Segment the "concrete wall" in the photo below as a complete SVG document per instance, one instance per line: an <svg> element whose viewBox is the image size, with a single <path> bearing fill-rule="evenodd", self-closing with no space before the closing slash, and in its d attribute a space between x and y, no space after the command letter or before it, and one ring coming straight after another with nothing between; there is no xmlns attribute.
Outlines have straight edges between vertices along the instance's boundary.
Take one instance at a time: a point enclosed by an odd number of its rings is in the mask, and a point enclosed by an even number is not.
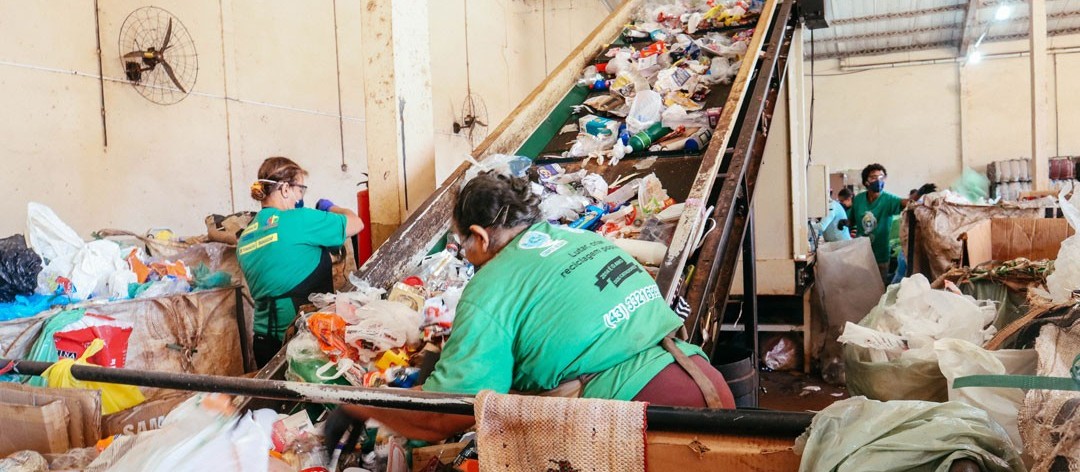
<svg viewBox="0 0 1080 472"><path fill-rule="evenodd" d="M175 14L190 32L199 56L198 80L190 97L168 107L146 101L124 79L118 42L121 25L129 13L146 3L129 0L99 1L100 33L108 146L104 145L101 120L102 85L98 78L94 1L82 0L55 3L0 0L0 141L0 153L6 172L0 173L0 185L10 196L0 200L0 236L25 231L25 210L28 200L47 204L82 235L107 226L139 231L166 226L181 234L202 234L204 215L257 208L247 191L261 161L272 154L290 156L311 171L309 199L327 198L353 207L356 187L367 167L364 130L365 114L360 15L365 2L333 0L258 3L229 0L190 2L167 0L155 4ZM430 43L430 106L436 141L409 155L412 161L404 164L416 179L408 190L413 208L459 164L471 146L451 129L468 89L485 101L492 130L609 12L601 0L467 0L454 0L427 2Z"/></svg>
<svg viewBox="0 0 1080 472"><path fill-rule="evenodd" d="M985 60L977 64L962 64L950 59L955 52L944 50L850 59L816 61L813 163L826 163L832 171L861 168L870 162L879 162L889 169L888 189L904 196L908 190L930 181L947 188L967 165L982 173L989 162L1031 156L1029 57L1017 54L1027 48L1026 41L984 45ZM1067 131L1080 124L1080 89L1073 85L1080 74L1080 56L1067 48L1080 44L1077 37L1052 37L1048 47L1059 50L1048 60L1048 130L1051 154L1058 155L1080 155L1080 139ZM809 76L809 62L803 67Z"/></svg>
<svg viewBox="0 0 1080 472"><path fill-rule="evenodd" d="M461 117L462 105L469 92L486 106L488 130L493 130L610 12L602 0L444 0L430 3L432 68L434 104L436 181L440 183L456 169L473 147L464 134L454 134L453 123ZM481 140L477 134L475 144Z"/></svg>
<svg viewBox="0 0 1080 472"><path fill-rule="evenodd" d="M247 193L261 160L271 155L289 155L311 171L309 199L324 197L345 203L355 200L355 186L364 167L361 65L343 47L339 65L335 44L357 44L360 4L341 0L260 4L227 0L216 2L163 1L156 5L172 12L188 30L198 53L198 77L191 94L180 103L164 106L146 100L124 80L118 41L124 18L146 3L126 0L101 2L99 11L103 84L98 78L94 2L25 2L2 0L0 10L0 147L6 171L0 177L0 185L12 193L0 202L0 235L24 231L26 201L44 202L84 236L98 228L117 227L140 232L152 227L169 227L184 235L206 232L201 220L209 213L224 213L257 207ZM102 86L108 139L105 146L101 118Z"/></svg>

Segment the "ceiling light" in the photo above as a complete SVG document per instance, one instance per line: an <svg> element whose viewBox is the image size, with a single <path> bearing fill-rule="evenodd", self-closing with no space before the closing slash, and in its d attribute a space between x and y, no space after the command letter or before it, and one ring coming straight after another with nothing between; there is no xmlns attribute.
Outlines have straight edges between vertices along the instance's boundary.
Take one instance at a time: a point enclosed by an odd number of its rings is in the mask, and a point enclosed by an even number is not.
<svg viewBox="0 0 1080 472"><path fill-rule="evenodd" d="M996 9L994 19L997 21L1002 21L1006 20L1011 16L1013 7L1009 4L1003 3Z"/></svg>
<svg viewBox="0 0 1080 472"><path fill-rule="evenodd" d="M970 52L967 58L967 63L972 64L976 64L981 61L983 57L982 53L977 50Z"/></svg>

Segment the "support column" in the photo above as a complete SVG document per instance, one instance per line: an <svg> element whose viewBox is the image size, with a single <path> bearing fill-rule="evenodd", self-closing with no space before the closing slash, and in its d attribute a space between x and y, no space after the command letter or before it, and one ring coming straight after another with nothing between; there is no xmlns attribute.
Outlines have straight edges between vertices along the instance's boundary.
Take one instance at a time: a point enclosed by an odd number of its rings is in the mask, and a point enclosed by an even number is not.
<svg viewBox="0 0 1080 472"><path fill-rule="evenodd" d="M366 154L368 160L373 248L380 246L401 223L404 212L404 200L400 153L401 143L398 124L400 115L396 98L393 38L393 24L392 3L375 0L367 0L361 12L361 43L353 46L361 49L364 59L364 86Z"/></svg>
<svg viewBox="0 0 1080 472"><path fill-rule="evenodd" d="M393 34L395 78L399 113L398 122L398 131L401 135L401 154L403 158L403 218L420 206L435 189L434 113L432 105L433 99L431 71L431 56L429 4L428 0L393 0Z"/></svg>
<svg viewBox="0 0 1080 472"><path fill-rule="evenodd" d="M1048 121L1047 82L1047 52L1046 48L1047 34L1045 0L1029 0L1030 26L1029 32L1030 44L1031 108L1032 137L1031 150L1031 173L1033 184L1033 190L1049 190L1049 169Z"/></svg>
<svg viewBox="0 0 1080 472"><path fill-rule="evenodd" d="M809 252L807 221L807 138L805 126L806 121L803 48L804 29L799 28L794 31L788 56L788 66L786 80L787 105L789 130L789 168L791 199L792 258L800 258Z"/></svg>

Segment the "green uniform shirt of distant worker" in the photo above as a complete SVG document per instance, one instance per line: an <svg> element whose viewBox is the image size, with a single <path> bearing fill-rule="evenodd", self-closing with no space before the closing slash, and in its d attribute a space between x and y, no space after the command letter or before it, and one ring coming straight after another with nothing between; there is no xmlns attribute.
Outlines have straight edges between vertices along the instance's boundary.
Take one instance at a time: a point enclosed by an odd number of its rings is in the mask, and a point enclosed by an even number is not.
<svg viewBox="0 0 1080 472"><path fill-rule="evenodd" d="M453 332L434 371L424 384L424 390L473 395L481 390L535 392L553 389L563 381L592 373L600 373L586 383L582 397L629 400L674 359L658 342L683 323L667 305L652 277L629 255L598 234L541 222L533 225L516 237L469 282L459 302ZM698 346L679 342L680 349L688 355L704 355Z"/></svg>
<svg viewBox="0 0 1080 472"><path fill-rule="evenodd" d="M269 207L261 209L240 237L237 250L239 262L247 278L252 297L256 299L275 298L291 290L307 278L318 265L324 248L344 245L346 220L344 215L304 208L281 210ZM270 310L262 306L262 311L256 311L254 318L254 331L259 334L268 334L281 339L297 312L290 298L280 298L274 304L277 331L269 334Z"/></svg>
<svg viewBox="0 0 1080 472"><path fill-rule="evenodd" d="M893 217L901 213L906 201L897 195L884 191L885 181L887 174L883 166L879 164L872 164L863 170L863 183L867 190L858 194L854 198L848 214L848 218L855 236L862 236L869 237L877 264L883 264L889 262L890 250L889 239Z"/></svg>

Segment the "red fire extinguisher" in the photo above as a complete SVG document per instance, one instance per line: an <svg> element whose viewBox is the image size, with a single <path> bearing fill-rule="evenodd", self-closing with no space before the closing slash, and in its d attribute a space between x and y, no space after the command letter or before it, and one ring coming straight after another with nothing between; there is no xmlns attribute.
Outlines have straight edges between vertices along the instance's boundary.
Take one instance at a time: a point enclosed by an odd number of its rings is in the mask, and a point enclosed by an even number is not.
<svg viewBox="0 0 1080 472"><path fill-rule="evenodd" d="M356 252L357 262L357 267L361 266L369 259L373 252L372 243L371 223L369 193L367 178L367 174L363 174L365 180L357 184L360 188L357 194L357 200L358 208L357 213L363 223L363 228L357 236L358 243Z"/></svg>

